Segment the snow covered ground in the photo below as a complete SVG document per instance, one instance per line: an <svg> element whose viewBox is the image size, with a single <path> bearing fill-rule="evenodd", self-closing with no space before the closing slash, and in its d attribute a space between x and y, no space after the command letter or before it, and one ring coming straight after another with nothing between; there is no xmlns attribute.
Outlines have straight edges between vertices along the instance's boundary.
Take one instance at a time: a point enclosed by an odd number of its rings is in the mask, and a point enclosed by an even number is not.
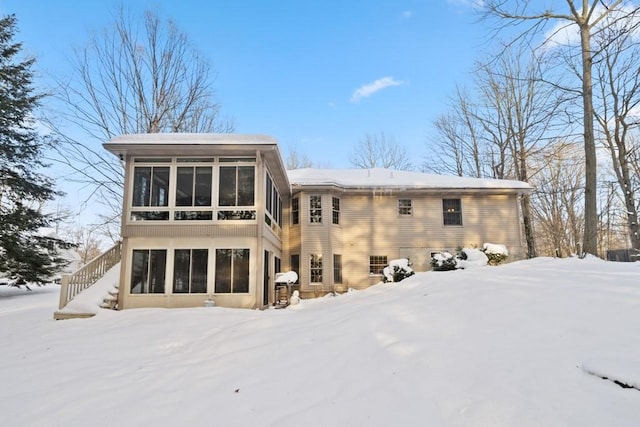
<svg viewBox="0 0 640 427"><path fill-rule="evenodd" d="M270 426L637 426L640 422L640 389L619 387L614 381L637 387L640 383L640 264L610 263L594 259L540 259L500 266L445 272L419 273L399 283L384 284L339 296L304 301L287 309L263 311L219 308L103 310L91 319L52 321L58 298L56 285L27 291L0 286L0 342L3 346L0 367L0 425L5 426Z"/></svg>

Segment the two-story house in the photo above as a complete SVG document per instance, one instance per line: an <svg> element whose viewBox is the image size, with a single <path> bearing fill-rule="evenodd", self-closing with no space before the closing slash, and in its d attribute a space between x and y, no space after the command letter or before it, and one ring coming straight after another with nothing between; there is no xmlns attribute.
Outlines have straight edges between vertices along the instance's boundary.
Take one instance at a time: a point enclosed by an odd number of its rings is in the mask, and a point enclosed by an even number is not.
<svg viewBox="0 0 640 427"><path fill-rule="evenodd" d="M276 140L267 136L226 134L142 134L119 136L104 144L105 148L119 157L126 165L122 223L122 253L119 308L201 306L206 299L213 299L218 306L256 308L268 306L274 299L274 280L276 272L294 270L298 273L300 290L303 296L370 286L381 280L381 269L393 258L409 258L418 272L428 270L430 257L433 252L490 241L507 245L514 260L524 255L518 197L531 189L528 184L516 181L476 179L380 169L342 170L303 169L286 172Z"/></svg>

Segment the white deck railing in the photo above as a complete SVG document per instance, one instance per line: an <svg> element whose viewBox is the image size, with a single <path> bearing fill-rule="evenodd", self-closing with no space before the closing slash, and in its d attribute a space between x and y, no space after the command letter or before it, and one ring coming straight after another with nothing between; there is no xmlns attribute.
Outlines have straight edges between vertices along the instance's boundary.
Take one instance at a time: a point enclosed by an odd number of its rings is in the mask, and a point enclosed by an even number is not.
<svg viewBox="0 0 640 427"><path fill-rule="evenodd" d="M107 272L107 271L121 260L121 242L117 242L116 244L106 251L86 264L74 273L66 275L62 275L59 305L59 309L63 308L78 294L91 286Z"/></svg>

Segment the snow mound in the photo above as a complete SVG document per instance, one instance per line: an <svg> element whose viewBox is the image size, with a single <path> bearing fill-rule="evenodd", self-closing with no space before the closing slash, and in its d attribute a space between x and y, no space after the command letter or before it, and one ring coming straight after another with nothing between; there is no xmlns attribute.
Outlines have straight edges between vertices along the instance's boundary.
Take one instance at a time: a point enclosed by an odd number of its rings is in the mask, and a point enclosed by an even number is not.
<svg viewBox="0 0 640 427"><path fill-rule="evenodd" d="M483 251L473 248L464 248L463 251L467 258L466 260L462 259L458 260L457 268L466 269L486 266L488 262L488 258Z"/></svg>

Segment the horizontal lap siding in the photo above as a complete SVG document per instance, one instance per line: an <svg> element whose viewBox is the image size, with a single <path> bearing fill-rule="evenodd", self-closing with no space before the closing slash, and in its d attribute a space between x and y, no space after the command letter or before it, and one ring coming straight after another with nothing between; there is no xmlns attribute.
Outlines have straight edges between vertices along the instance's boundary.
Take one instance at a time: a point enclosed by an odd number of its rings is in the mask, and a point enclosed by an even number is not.
<svg viewBox="0 0 640 427"><path fill-rule="evenodd" d="M123 237L201 237L205 236L209 237L257 237L257 224L235 224L221 225L199 224L147 224L138 225L125 225L123 228Z"/></svg>
<svg viewBox="0 0 640 427"><path fill-rule="evenodd" d="M341 196L342 234L340 242L343 259L343 275L346 286L358 288L365 287L377 282L382 278L368 276L370 255L384 255L390 259L409 257L417 271L429 270L430 252L444 249L453 250L458 246L481 246L486 242L505 244L510 249L512 260L522 256L522 244L520 236L519 215L516 195L448 195L443 198L461 198L463 226L443 226L442 195L423 195L407 193L402 195L345 195ZM398 198L411 199L413 215L401 217L398 212Z"/></svg>

